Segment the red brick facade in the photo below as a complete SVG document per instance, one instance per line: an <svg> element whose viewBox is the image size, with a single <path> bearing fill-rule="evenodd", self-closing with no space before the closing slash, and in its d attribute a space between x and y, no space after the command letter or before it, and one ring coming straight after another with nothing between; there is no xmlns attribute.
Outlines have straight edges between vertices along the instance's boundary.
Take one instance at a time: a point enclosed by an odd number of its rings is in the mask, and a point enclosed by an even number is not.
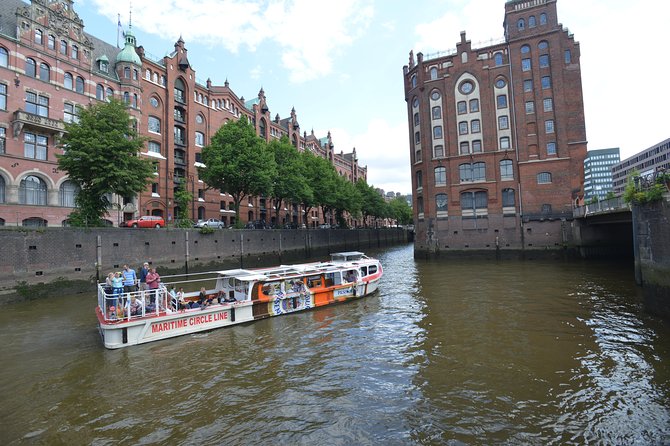
<svg viewBox="0 0 670 446"><path fill-rule="evenodd" d="M355 150L351 153L334 153L331 136L321 139L300 130L294 109L286 119L271 116L263 89L253 101L246 101L231 89L227 81L220 87L207 80L206 85L196 82L196 73L188 60L188 51L181 37L175 44L173 52L159 60L152 60L136 42L130 29L125 36L125 46L120 49L84 32L84 24L73 9L72 0L57 2L33 0L28 4L18 0L5 0L0 9L0 90L0 225L64 225L72 208L75 188L58 169L56 154L62 150L58 145L64 131L64 121L76 118L76 109L104 99L110 95L127 102L140 134L150 139L141 155L153 160L157 169L154 181L147 191L125 202L121 197L111 197L115 206L108 214L108 222L115 226L121 221L141 215L159 215L170 221L175 214L174 189L183 181L194 197L189 212L192 219L218 217L228 224L234 223L232 196L207 189L197 175L201 149L224 123L245 116L255 124L258 134L267 141L286 135L299 150L310 150L330 160L340 174L354 181L367 178L367 168L359 166ZM302 223L302 214L297 206L288 205L276 215L270 198L254 197L243 204L242 221L263 220L267 223ZM312 224L322 221L324 217L315 209L307 223Z"/></svg>
<svg viewBox="0 0 670 446"><path fill-rule="evenodd" d="M556 0L506 1L505 8L505 39L488 47L474 49L463 32L455 50L437 55L410 54L409 65L404 67L405 90L409 122L415 219L417 234L414 249L427 252L474 249L549 247L561 246L567 242L573 205L583 197L583 162L586 155L586 139L581 80L579 43L557 21Z"/></svg>

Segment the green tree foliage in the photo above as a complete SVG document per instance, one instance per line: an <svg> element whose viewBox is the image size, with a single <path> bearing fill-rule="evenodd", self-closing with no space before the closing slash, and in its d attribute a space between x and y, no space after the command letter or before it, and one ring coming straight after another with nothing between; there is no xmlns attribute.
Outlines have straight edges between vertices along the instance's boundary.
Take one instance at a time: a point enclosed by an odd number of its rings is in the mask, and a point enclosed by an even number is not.
<svg viewBox="0 0 670 446"><path fill-rule="evenodd" d="M106 195L111 193L126 197L132 197L145 190L152 177L153 171L152 162L137 155L144 143L131 124L131 119L124 104L115 100L91 105L80 112L78 122L66 123L66 133L62 141L65 151L64 155L57 155L59 168L67 173L69 178L79 186L80 190L75 200L77 208L69 215L72 226L101 226L110 203Z"/></svg>
<svg viewBox="0 0 670 446"><path fill-rule="evenodd" d="M208 186L230 194L233 198L236 216L236 225L240 227L240 204L242 200L250 195L272 195L273 180L276 176L276 166L272 152L267 148L267 144L257 135L253 127L244 116L240 119L223 125L212 138L211 143L202 149L202 158L205 168L199 168L199 176Z"/></svg>
<svg viewBox="0 0 670 446"><path fill-rule="evenodd" d="M311 153L308 149L302 154L305 177L312 191L311 195L305 195L301 203L303 205L305 214L304 218L305 224L309 226L308 216L311 209L316 206L320 206L327 210L335 201L335 191L336 185L335 180L337 176L333 166L326 160Z"/></svg>
<svg viewBox="0 0 670 446"><path fill-rule="evenodd" d="M384 218L388 213L388 208L382 196L376 191L374 187L367 184L364 179L359 179L355 185L361 196L361 210L364 220L365 226L368 226L368 217L379 218Z"/></svg>
<svg viewBox="0 0 670 446"><path fill-rule="evenodd" d="M389 206L391 213L391 218L395 219L399 225L407 225L413 223L413 215L412 210L408 203L404 197L395 197L390 201Z"/></svg>
<svg viewBox="0 0 670 446"><path fill-rule="evenodd" d="M360 211L362 202L362 198L359 192L354 185L344 177L338 175L336 179L336 196L335 203L333 208L335 212L336 220L340 227L345 228L347 225L343 214L346 212L355 217L360 215Z"/></svg>
<svg viewBox="0 0 670 446"><path fill-rule="evenodd" d="M305 176L303 160L298 151L289 141L287 137L283 137L279 140L273 140L267 145L273 154L276 165L276 175L273 181L273 194L276 204L275 217L279 225L279 212L283 207L282 205L284 201L295 203L303 202L303 197L313 197L312 191Z"/></svg>
<svg viewBox="0 0 670 446"><path fill-rule="evenodd" d="M193 197L193 195L187 191L185 182L181 182L175 191L174 196L174 200L177 210L175 217L176 221L176 227L183 228L189 228L193 226L193 221L189 217L188 209Z"/></svg>

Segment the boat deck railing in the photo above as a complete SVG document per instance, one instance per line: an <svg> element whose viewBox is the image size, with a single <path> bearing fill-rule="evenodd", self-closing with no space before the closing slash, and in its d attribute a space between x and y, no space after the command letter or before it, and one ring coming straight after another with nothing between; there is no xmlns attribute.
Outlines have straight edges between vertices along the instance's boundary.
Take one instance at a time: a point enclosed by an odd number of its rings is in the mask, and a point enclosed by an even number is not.
<svg viewBox="0 0 670 446"><path fill-rule="evenodd" d="M163 283L156 289L114 293L113 290L107 289L104 283L98 285L98 305L102 313L102 316L105 321L125 321L153 315L157 316L166 312L176 311L177 307L177 302L168 292L166 287ZM135 314L131 314L131 304L133 296L139 303L138 310Z"/></svg>

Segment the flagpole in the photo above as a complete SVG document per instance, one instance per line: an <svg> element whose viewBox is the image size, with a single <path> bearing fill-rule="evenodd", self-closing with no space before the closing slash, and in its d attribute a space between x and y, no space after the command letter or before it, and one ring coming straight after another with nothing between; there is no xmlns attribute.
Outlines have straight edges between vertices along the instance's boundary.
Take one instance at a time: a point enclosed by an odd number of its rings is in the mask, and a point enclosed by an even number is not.
<svg viewBox="0 0 670 446"><path fill-rule="evenodd" d="M118 14L117 31L117 48L119 48L119 35L121 27L120 17L120 13Z"/></svg>

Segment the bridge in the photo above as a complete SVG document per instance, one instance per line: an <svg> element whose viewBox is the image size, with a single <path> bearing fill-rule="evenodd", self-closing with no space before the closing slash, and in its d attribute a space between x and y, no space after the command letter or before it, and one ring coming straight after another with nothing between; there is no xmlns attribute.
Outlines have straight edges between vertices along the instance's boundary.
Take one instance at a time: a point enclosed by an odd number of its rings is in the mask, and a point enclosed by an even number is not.
<svg viewBox="0 0 670 446"><path fill-rule="evenodd" d="M597 257L624 258L633 260L633 233L632 212L629 204L624 202L623 196L600 201L575 208L572 213L575 220L574 231L581 255L588 258Z"/></svg>

